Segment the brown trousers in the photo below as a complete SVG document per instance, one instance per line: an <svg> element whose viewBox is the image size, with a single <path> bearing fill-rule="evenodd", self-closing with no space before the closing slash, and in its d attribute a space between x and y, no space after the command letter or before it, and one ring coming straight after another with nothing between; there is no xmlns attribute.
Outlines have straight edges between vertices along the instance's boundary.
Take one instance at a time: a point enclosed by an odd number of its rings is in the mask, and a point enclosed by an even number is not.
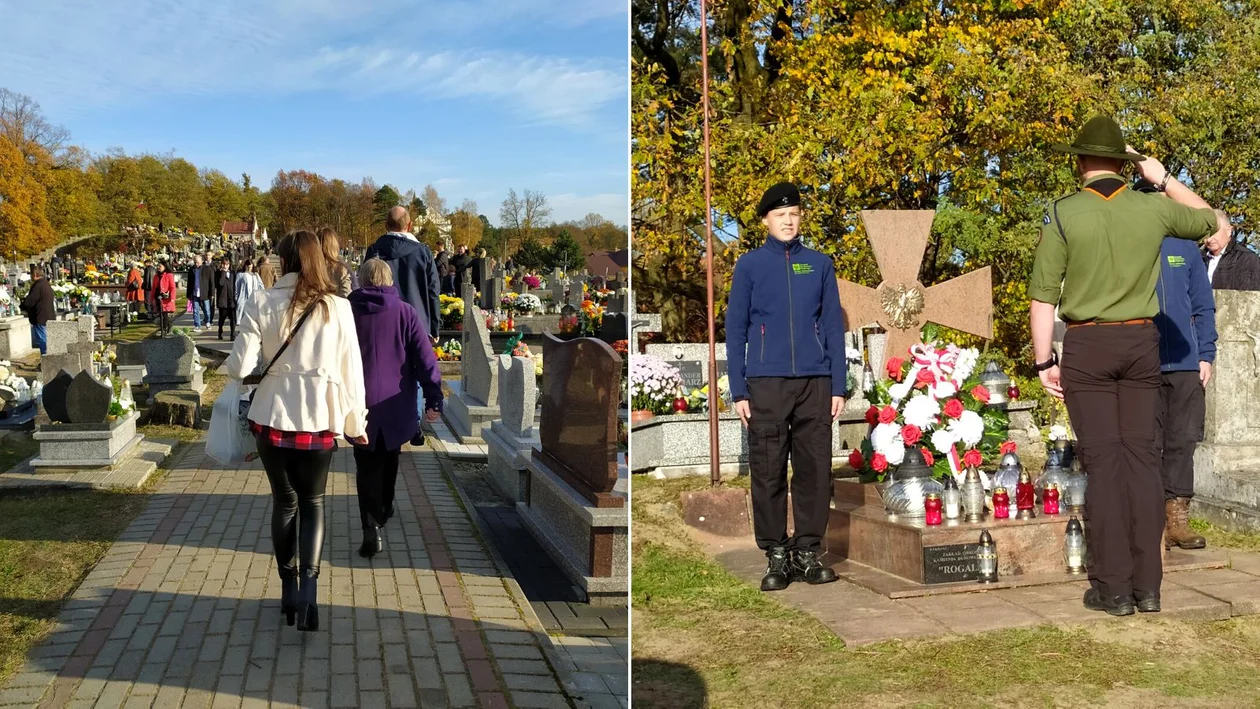
<svg viewBox="0 0 1260 709"><path fill-rule="evenodd" d="M1161 538L1165 522L1163 486L1157 442L1157 417L1159 409L1161 379L1157 328L1152 324L1077 326L1067 330L1063 347L1062 384L1082 463L1089 477L1086 500L1092 562L1088 574L1092 585L1106 595L1125 596L1136 590L1159 592L1162 577Z"/></svg>

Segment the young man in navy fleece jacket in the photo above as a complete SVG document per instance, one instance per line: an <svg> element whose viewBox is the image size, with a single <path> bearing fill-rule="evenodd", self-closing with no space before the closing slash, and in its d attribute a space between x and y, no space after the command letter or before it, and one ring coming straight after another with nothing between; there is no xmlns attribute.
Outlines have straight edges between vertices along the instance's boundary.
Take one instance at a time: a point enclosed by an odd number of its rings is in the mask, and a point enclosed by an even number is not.
<svg viewBox="0 0 1260 709"><path fill-rule="evenodd" d="M793 580L819 584L836 580L835 571L823 565L819 555L829 516L832 424L842 411L847 388L843 322L833 262L829 258L802 245L799 236L801 216L799 192L793 184L779 183L767 190L757 210L770 235L762 246L741 256L736 263L726 316L727 356L733 405L748 429L754 529L758 545L767 553L768 567L760 585L764 592L785 589ZM795 536L787 537L787 465L789 450L793 464L792 492Z"/></svg>

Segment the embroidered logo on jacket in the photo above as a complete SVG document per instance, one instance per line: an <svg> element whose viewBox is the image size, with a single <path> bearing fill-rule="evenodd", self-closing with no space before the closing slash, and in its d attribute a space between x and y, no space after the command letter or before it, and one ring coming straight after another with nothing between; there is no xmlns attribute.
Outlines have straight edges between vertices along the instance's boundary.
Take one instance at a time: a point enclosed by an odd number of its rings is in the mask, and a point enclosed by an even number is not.
<svg viewBox="0 0 1260 709"><path fill-rule="evenodd" d="M1174 268L1181 267L1185 266L1186 264L1184 257L1176 255L1168 255L1167 259L1169 266Z"/></svg>
<svg viewBox="0 0 1260 709"><path fill-rule="evenodd" d="M794 274L801 275L810 274L814 272L814 271L811 265L806 263L792 263L792 270Z"/></svg>

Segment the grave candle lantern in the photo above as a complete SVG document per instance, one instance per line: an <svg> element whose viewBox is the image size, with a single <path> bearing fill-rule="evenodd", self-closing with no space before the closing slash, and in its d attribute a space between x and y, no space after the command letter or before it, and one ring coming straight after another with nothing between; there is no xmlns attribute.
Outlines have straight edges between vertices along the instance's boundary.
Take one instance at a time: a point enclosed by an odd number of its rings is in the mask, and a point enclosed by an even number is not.
<svg viewBox="0 0 1260 709"><path fill-rule="evenodd" d="M1043 512L1048 515L1055 515L1059 514L1060 508L1060 496L1058 486L1052 482L1043 492Z"/></svg>
<svg viewBox="0 0 1260 709"><path fill-rule="evenodd" d="M968 469L961 490L966 522L978 522L983 519L985 512L985 499L983 485L980 479L978 469L973 466Z"/></svg>
<svg viewBox="0 0 1260 709"><path fill-rule="evenodd" d="M1079 520L1074 515L1068 523L1065 538L1065 559L1067 572L1073 574L1081 574L1086 570L1085 557L1085 542L1083 534L1083 528Z"/></svg>
<svg viewBox="0 0 1260 709"><path fill-rule="evenodd" d="M962 504L961 494L956 481L952 474L947 474L944 479L944 490L942 494L942 498L944 510L944 516L946 519L955 520L961 516L962 510Z"/></svg>
<svg viewBox="0 0 1260 709"><path fill-rule="evenodd" d="M1035 517L1034 508L1034 490L1031 478L1027 471L1023 470L1020 474L1016 488L1016 493L1017 519L1031 519Z"/></svg>
<svg viewBox="0 0 1260 709"><path fill-rule="evenodd" d="M1085 510L1085 494L1087 487L1087 477L1083 469L1079 456L1073 460L1068 476L1068 480L1063 490L1063 498L1061 502L1067 505L1069 512L1076 515L1082 515Z"/></svg>
<svg viewBox="0 0 1260 709"><path fill-rule="evenodd" d="M1010 503L1009 495L1005 488L999 487L993 491L993 515L995 519L1008 519Z"/></svg>
<svg viewBox="0 0 1260 709"><path fill-rule="evenodd" d="M942 522L942 503L941 496L935 493L928 493L925 498L925 523L928 525L940 525Z"/></svg>
<svg viewBox="0 0 1260 709"><path fill-rule="evenodd" d="M983 583L994 583L998 580L997 561L997 552L996 545L988 530L982 530L977 553L979 572L978 582Z"/></svg>

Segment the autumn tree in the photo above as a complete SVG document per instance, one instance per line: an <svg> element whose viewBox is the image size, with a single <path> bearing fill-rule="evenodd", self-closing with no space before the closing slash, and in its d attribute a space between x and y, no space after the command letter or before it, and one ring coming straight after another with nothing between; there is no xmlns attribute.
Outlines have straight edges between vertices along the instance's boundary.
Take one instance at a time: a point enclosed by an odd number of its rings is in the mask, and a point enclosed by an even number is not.
<svg viewBox="0 0 1260 709"><path fill-rule="evenodd" d="M501 247L501 253L505 255L513 243L523 245L525 239L533 237L535 230L545 226L551 214L551 209L543 193L525 189L520 196L511 188L500 209L500 228L505 232Z"/></svg>
<svg viewBox="0 0 1260 709"><path fill-rule="evenodd" d="M463 245L471 247L478 244L483 240L484 225L478 214L478 209L475 201L466 198L458 209L450 214L451 236L454 247Z"/></svg>
<svg viewBox="0 0 1260 709"><path fill-rule="evenodd" d="M7 258L35 253L53 243L53 233L46 211L46 190L42 182L39 165L28 160L22 149L5 135L0 133L0 255Z"/></svg>

